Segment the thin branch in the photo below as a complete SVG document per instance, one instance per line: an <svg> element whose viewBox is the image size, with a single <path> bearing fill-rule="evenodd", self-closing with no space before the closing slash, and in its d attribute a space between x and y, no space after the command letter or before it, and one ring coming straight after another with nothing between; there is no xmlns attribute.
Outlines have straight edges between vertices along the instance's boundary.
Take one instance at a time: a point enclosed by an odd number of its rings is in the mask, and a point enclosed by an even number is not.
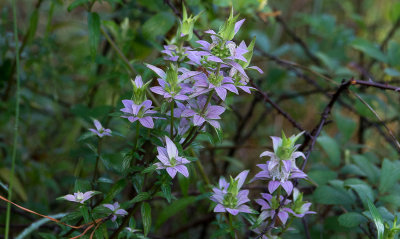
<svg viewBox="0 0 400 239"><path fill-rule="evenodd" d="M262 95L263 99L265 102L270 104L274 109L278 111L279 115L280 114L288 120L293 126L301 131L306 131L305 134L306 137L310 137L310 134L295 120L285 111L276 103L270 99L268 95L264 92L256 85L254 83L251 79L250 81L250 85L251 83L252 87L256 88L261 95Z"/></svg>
<svg viewBox="0 0 400 239"><path fill-rule="evenodd" d="M127 58L115 43L104 29L105 28L101 27L101 32L107 40L112 47L116 52L120 58L125 64L127 66L130 73L132 77L137 74L136 70L134 69ZM161 105L152 92L148 89L147 88L147 92L150 97L156 106L160 106Z"/></svg>

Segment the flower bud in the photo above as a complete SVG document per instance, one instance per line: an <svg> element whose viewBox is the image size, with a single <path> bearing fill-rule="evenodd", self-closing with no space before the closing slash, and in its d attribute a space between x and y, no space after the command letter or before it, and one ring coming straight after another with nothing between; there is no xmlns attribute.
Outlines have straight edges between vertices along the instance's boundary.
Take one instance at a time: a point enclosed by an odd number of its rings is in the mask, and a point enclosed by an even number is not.
<svg viewBox="0 0 400 239"><path fill-rule="evenodd" d="M219 32L219 34L224 41L231 41L234 37L236 33L235 31L235 27L236 21L239 15L233 16L233 10L232 8L230 15L230 16L220 29Z"/></svg>
<svg viewBox="0 0 400 239"><path fill-rule="evenodd" d="M183 19L182 19L179 31L180 33L180 37L186 36L185 37L187 38L184 40L190 41L193 35L193 30L194 24L197 20L199 17L201 13L193 17L191 14L189 18L187 15L187 11L185 7L185 5L184 4L182 8L183 14Z"/></svg>
<svg viewBox="0 0 400 239"><path fill-rule="evenodd" d="M145 84L144 85L141 76L137 75L139 76L136 76L135 81L131 80L133 88L133 92L132 99L134 102L134 103L138 105L142 103L147 99L146 94L146 90L151 81L150 81Z"/></svg>

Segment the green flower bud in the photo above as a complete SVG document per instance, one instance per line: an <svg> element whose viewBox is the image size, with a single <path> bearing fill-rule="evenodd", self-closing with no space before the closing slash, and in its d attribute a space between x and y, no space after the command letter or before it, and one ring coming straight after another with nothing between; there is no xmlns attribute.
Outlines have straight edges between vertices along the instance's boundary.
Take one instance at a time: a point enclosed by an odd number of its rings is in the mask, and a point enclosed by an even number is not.
<svg viewBox="0 0 400 239"><path fill-rule="evenodd" d="M166 81L169 85L169 89L167 89L171 92L175 92L180 90L179 82L178 77L178 72L177 67L172 64L171 64L169 68L167 69L166 74Z"/></svg>
<svg viewBox="0 0 400 239"><path fill-rule="evenodd" d="M290 158L292 154L295 150L295 143L304 132L299 133L301 134L295 135L294 135L289 138L286 137L283 131L282 132L282 142L280 146L278 148L276 154L281 160L286 160Z"/></svg>
<svg viewBox="0 0 400 239"><path fill-rule="evenodd" d="M248 52L244 54L243 55L247 61L248 62L246 62L239 60L239 63L244 69L248 67L251 61L253 55L255 43L256 41L256 37L254 37L251 42L247 48Z"/></svg>
<svg viewBox="0 0 400 239"><path fill-rule="evenodd" d="M229 41L233 39L235 35L235 27L236 21L239 15L233 16L233 7L230 14L230 16L224 24L223 24L218 33L223 40L225 41Z"/></svg>
<svg viewBox="0 0 400 239"><path fill-rule="evenodd" d="M143 84L143 82L141 76L137 76L134 81L131 79L132 84L133 88L133 92L132 99L134 102L134 103L138 105L147 100L146 93L147 88L149 85L151 81L146 82L148 83Z"/></svg>
<svg viewBox="0 0 400 239"><path fill-rule="evenodd" d="M182 8L183 14L183 18L181 22L180 29L179 28L180 35L183 35L187 38L184 40L190 41L193 36L193 30L194 24L200 16L201 12L197 15L194 18L191 14L189 18L187 15L187 11L185 6L184 4Z"/></svg>

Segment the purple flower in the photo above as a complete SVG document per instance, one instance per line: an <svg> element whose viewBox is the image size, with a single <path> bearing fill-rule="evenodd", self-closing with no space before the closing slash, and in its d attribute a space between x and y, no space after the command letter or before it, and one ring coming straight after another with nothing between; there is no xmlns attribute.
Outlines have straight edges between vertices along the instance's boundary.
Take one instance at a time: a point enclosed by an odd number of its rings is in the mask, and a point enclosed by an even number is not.
<svg viewBox="0 0 400 239"><path fill-rule="evenodd" d="M185 58L187 50L188 51L193 49L189 47L184 47L180 48L175 45L164 45L164 50L160 51L166 55L163 58L168 61L172 61L174 62L181 61Z"/></svg>
<svg viewBox="0 0 400 239"><path fill-rule="evenodd" d="M289 160L271 160L263 164L256 165L263 170L256 174L253 180L271 180L268 184L268 189L271 194L280 186L288 193L286 194L291 194L293 187L293 183L289 179L302 178L306 178L307 176L306 174L296 167L294 169L292 166L292 162Z"/></svg>
<svg viewBox="0 0 400 239"><path fill-rule="evenodd" d="M225 111L225 108L221 106L210 105L210 103L206 105L207 100L205 96L201 96L196 99L192 99L188 101L189 105L189 107L185 109L182 113L182 117L193 117L193 124L196 126L201 126L204 122L208 122L210 124L214 127L218 129L220 128L220 123L216 120L220 119L220 115Z"/></svg>
<svg viewBox="0 0 400 239"><path fill-rule="evenodd" d="M214 89L217 94L221 100L225 100L227 94L227 90L228 90L238 95L238 91L234 84L233 80L229 77L224 77L220 73L217 77L214 73L210 73L208 77L204 74L199 75L195 77L196 82L195 82L194 86L196 89L194 96L203 94L213 89Z"/></svg>
<svg viewBox="0 0 400 239"><path fill-rule="evenodd" d="M263 152L260 156L261 157L265 156L270 157L270 160L265 163L267 164L262 164L256 165L263 170L254 176L254 180L271 180L268 184L268 189L271 194L281 185L287 193L287 194L291 194L293 189L293 185L290 179L301 178L305 178L308 176L299 169L296 165L295 159L299 157L306 158L302 152L296 151L299 145L295 145L295 141L300 137L302 133L295 136L288 138L283 134L283 138L276 137L272 137L274 152L267 151Z"/></svg>
<svg viewBox="0 0 400 239"><path fill-rule="evenodd" d="M157 148L158 153L157 158L161 161L154 164L157 166L157 169L166 169L167 173L173 178L175 177L177 172L181 173L183 176L188 177L189 173L187 167L183 164L187 164L191 162L187 160L188 159L179 156L178 154L178 150L176 146L172 140L169 137L165 136L166 145L165 149L164 147L157 147Z"/></svg>
<svg viewBox="0 0 400 239"><path fill-rule="evenodd" d="M111 220L114 222L117 218L117 216L121 216L122 217L128 214L129 213L125 210L120 208L120 206L118 202L113 203L115 204L103 204L103 206L111 210L112 212L112 216Z"/></svg>
<svg viewBox="0 0 400 239"><path fill-rule="evenodd" d="M294 188L293 193L293 199L292 214L295 216L300 218L303 217L308 214L315 214L317 213L309 210L311 205L311 203L303 201L303 194L299 192L300 191L296 188Z"/></svg>
<svg viewBox="0 0 400 239"><path fill-rule="evenodd" d="M157 112L155 111L150 109L154 107L152 107L152 103L150 100L146 100L141 104L137 105L131 100L122 100L122 104L123 103L125 107L120 110L125 114L121 117L125 118L129 118L127 119L132 123L138 120L144 127L149 128L153 128L154 126L153 117L149 115L151 115Z"/></svg>
<svg viewBox="0 0 400 239"><path fill-rule="evenodd" d="M111 131L112 130L108 129L103 128L103 127L99 121L95 119L94 121L93 121L96 128L97 129L88 129L92 132L98 135L100 138L104 136L111 136Z"/></svg>
<svg viewBox="0 0 400 239"><path fill-rule="evenodd" d="M260 217L263 221L267 218L273 218L275 214L275 210L278 209L284 198L281 194L278 201L277 196L273 196L270 194L265 193L261 193L262 197L262 199L256 199L255 202L261 206L261 212ZM293 212L290 208L284 207L291 202L289 199L286 199L279 211L278 215L277 216L282 223L283 224L285 224L289 216L288 213L293 213Z"/></svg>
<svg viewBox="0 0 400 239"><path fill-rule="evenodd" d="M190 71L184 68L175 69L172 65L165 73L162 69L155 66L148 64L145 65L155 72L160 78L157 79L160 86L151 87L150 90L155 93L161 95L169 102L172 100L186 100L190 98L186 95L191 92L191 88L186 84L181 82L187 79L201 73L196 71ZM182 74L178 75L178 71L182 71Z"/></svg>
<svg viewBox="0 0 400 239"><path fill-rule="evenodd" d="M132 234L137 232L140 231L141 231L141 230L128 227L124 228L131 233L132 233Z"/></svg>
<svg viewBox="0 0 400 239"><path fill-rule="evenodd" d="M247 176L249 172L248 170L241 172L234 180L231 176L230 184L226 182L225 178L220 178L218 187L213 188L213 194L210 199L218 204L216 206L214 209L214 212L227 212L233 215L237 215L240 212L248 213L252 213L251 208L244 204L250 201L248 197L249 190L240 190L240 189L244 183Z"/></svg>
<svg viewBox="0 0 400 239"><path fill-rule="evenodd" d="M77 191L79 192L77 192L73 194L69 194L62 197L60 197L66 200L83 204L86 201L96 194L96 192L94 191L89 191L84 193Z"/></svg>

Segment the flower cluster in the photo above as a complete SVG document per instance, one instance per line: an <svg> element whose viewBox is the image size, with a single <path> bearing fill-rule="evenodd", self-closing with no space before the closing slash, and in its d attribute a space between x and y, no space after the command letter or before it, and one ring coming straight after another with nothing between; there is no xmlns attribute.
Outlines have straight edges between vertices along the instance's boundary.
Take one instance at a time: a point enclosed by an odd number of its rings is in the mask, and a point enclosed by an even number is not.
<svg viewBox="0 0 400 239"><path fill-rule="evenodd" d="M193 37L193 25L199 15L188 18L185 7L183 17L177 36L167 44L162 52L168 64L159 67L151 64L145 66L157 76L157 85L151 85L151 80L144 83L142 77L138 76L132 81L133 93L131 99L122 100L123 107L121 116L137 126L134 151L138 149L138 140L141 136L140 126L148 128L146 137L156 136L162 143L157 143L157 162L150 162L151 168L158 170L164 180L167 174L173 179L179 173L185 177L189 177L188 165L190 161L185 158L185 150L193 141L199 133L209 129L204 126L210 126L218 131L222 128L220 122L221 116L227 109L226 105L220 103L226 100L229 94L239 94L239 89L251 94L252 87L248 86L249 78L246 71L253 70L263 73L261 69L250 65L253 54L255 39L247 46L245 42L238 44L232 40L238 32L245 20L240 20L231 12L230 17L217 32L211 30L205 31L210 40L197 40L198 48L192 48L183 44ZM270 157L266 163L257 165L262 171L256 174L253 180L268 180L268 193L262 193L260 198L254 201L262 207L259 218L262 222L277 217L283 226L287 221L290 214L297 218L314 212L309 211L311 204L303 201L303 196L294 186L292 179L307 178L306 174L296 166L296 159L300 157L306 158L302 152L297 151L299 145L294 144L301 134L287 138L283 133L282 138L272 137L274 152L265 151L259 157ZM216 203L214 212L221 213L228 213L230 226L233 231L232 217L241 213L252 214L256 212L249 206L249 190L241 190L250 171L246 169L234 178L230 177L228 182L224 177L220 178L218 186L213 188L213 193L210 199ZM111 212L108 217L112 221L129 214L116 202L112 204L104 204ZM64 196L64 199L82 204L94 195L94 191L83 193L79 192ZM89 129L100 137L111 136L111 130L103 128L100 122L96 120L94 122L96 129ZM154 94L163 99L161 106L155 101L147 99L148 94ZM130 226L125 229L131 232L138 231ZM293 194L292 200L287 199Z"/></svg>
<svg viewBox="0 0 400 239"><path fill-rule="evenodd" d="M267 218L273 218L275 215L275 210L279 208L278 218L279 218L282 224L285 224L290 213L297 217L302 217L307 214L314 213L309 210L311 203L303 202L302 195L294 186L291 180L305 178L308 176L296 166L296 159L300 157L305 158L304 154L302 152L296 151L300 145L295 145L296 142L303 133L287 138L282 131L282 138L276 137L271 137L273 142L273 148L274 152L266 151L261 154L260 157L266 156L270 158L265 164L259 164L257 165L262 171L256 174L253 180L268 180L268 189L269 193L261 193L262 199L257 199L256 201L261 207L262 212L260 216L263 220ZM281 195L280 190L276 196L272 194L282 187L288 197L293 193L293 202Z"/></svg>
<svg viewBox="0 0 400 239"><path fill-rule="evenodd" d="M219 186L214 188L213 189L213 195L211 196L211 200L217 203L216 207L214 208L214 212L227 212L233 215L237 215L239 212L248 213L252 213L250 207L244 204L250 201L248 197L249 190L240 190L240 189L244 183L249 172L248 170L242 172L233 179L231 176L229 184L223 177L219 180Z"/></svg>
<svg viewBox="0 0 400 239"><path fill-rule="evenodd" d="M238 16L231 14L229 18L218 32L211 30L205 32L211 41L197 40L198 48L193 48L189 46L185 46L185 42L193 38L193 25L199 16L188 16L184 7L183 18L176 36L164 46L163 55L169 64L163 67L146 64L146 67L156 74L158 84L150 87L150 81L143 83L142 78L138 75L133 83L133 98L123 100L122 117L133 123L137 121L145 128L154 128L154 119L164 119L156 116L165 112L168 122L163 130L170 136L165 138L166 147L157 147L159 162L155 164L158 170L165 169L173 179L178 172L188 178L188 171L185 165L190 162L184 158L178 156L178 151L173 141L181 142L184 150L200 131L205 130L207 125L219 130L221 128L220 124L221 114L225 112L226 106L222 106L221 102L226 100L228 93L239 94L238 88L250 94L251 87L247 86L248 78L245 69L258 69L259 73L263 72L257 67L249 67L253 53L254 41L248 46L243 42L236 44L233 39L244 22L244 19L237 21ZM149 91L162 97L164 101L160 108L152 106L152 101L146 99L146 95ZM170 108L166 113L165 108Z"/></svg>

